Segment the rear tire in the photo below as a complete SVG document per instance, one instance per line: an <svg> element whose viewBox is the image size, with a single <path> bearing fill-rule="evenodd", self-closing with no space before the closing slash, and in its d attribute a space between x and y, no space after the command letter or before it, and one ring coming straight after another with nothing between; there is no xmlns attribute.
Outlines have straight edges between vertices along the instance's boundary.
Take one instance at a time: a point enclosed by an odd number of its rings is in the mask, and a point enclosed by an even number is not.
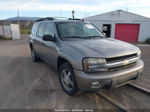
<svg viewBox="0 0 150 112"><path fill-rule="evenodd" d="M32 61L35 62L39 62L40 60L40 59L36 54L33 48L31 48L31 53Z"/></svg>
<svg viewBox="0 0 150 112"><path fill-rule="evenodd" d="M73 96L78 93L79 90L76 82L75 76L73 70L73 69L69 63L65 63L61 65L59 69L59 80L62 88L65 93L71 96Z"/></svg>

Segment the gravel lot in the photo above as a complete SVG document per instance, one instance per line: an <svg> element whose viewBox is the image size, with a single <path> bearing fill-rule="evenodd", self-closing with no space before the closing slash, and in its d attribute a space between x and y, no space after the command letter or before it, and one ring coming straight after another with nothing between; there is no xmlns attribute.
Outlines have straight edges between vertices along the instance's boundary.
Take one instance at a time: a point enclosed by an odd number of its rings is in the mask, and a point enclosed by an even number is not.
<svg viewBox="0 0 150 112"><path fill-rule="evenodd" d="M139 85L150 90L150 85L149 87L150 83L150 44L149 46L139 45L141 46L137 46L141 49L142 55L142 59L144 62L144 66L145 64L144 68L144 72L142 76L136 81L135 80L135 84Z"/></svg>
<svg viewBox="0 0 150 112"><path fill-rule="evenodd" d="M90 109L88 108L95 109L113 109L118 108L94 93L80 93L79 95L72 97L69 96L64 93L61 88L58 80L58 76L57 72L52 70L46 63L42 62L37 63L33 63L30 56L30 52L28 44L28 41L25 37L23 40L19 40L11 41L13 40L5 41L0 41L0 108L3 109L41 109L67 108L79 108ZM131 109L131 108L136 109L140 108L141 109L145 108L150 110L150 96L140 93L130 89L126 86L116 88L102 93L107 95L122 105L126 108ZM138 80L135 83L143 86L150 89L149 84L150 86L150 80L149 82L150 77L149 73L150 71L149 66L150 68L150 61L149 59L150 55L149 51L150 47L140 47L143 53L142 57L145 62L145 68L143 76Z"/></svg>

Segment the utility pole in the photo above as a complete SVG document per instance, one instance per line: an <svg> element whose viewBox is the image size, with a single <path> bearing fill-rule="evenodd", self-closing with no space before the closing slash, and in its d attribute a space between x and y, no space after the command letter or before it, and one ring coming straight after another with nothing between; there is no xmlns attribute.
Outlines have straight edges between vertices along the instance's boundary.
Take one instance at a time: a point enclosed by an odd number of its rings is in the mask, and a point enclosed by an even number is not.
<svg viewBox="0 0 150 112"><path fill-rule="evenodd" d="M19 31L20 29L20 13L18 8L17 12L18 18L17 22L19 26Z"/></svg>
<svg viewBox="0 0 150 112"><path fill-rule="evenodd" d="M17 9L18 21L18 25L20 21L19 18L19 9Z"/></svg>
<svg viewBox="0 0 150 112"><path fill-rule="evenodd" d="M18 18L18 22L17 20L19 27L20 25L20 16L19 12L20 13L18 8L17 12Z"/></svg>
<svg viewBox="0 0 150 112"><path fill-rule="evenodd" d="M18 8L17 10L18 19L17 23L18 21L19 32L20 34L20 13Z"/></svg>

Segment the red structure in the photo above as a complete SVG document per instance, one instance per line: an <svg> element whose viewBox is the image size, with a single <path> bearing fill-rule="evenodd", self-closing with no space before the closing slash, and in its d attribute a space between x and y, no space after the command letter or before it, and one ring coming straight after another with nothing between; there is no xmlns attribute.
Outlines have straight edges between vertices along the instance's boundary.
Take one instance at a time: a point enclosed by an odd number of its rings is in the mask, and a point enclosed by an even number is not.
<svg viewBox="0 0 150 112"><path fill-rule="evenodd" d="M115 39L121 40L126 42L133 43L137 42L138 40L139 29L140 25L138 24L116 24L115 29Z"/></svg>

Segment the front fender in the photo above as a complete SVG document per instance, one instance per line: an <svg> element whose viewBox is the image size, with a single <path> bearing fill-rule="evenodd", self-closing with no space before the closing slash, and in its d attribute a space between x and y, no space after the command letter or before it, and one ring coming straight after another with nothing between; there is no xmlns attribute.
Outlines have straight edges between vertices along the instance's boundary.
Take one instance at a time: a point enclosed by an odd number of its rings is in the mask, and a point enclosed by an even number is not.
<svg viewBox="0 0 150 112"><path fill-rule="evenodd" d="M63 50L62 50L60 51L59 52L59 57L61 57L68 61L72 66L73 68L79 70L83 70L82 63L82 57L75 54L71 52L67 52Z"/></svg>

